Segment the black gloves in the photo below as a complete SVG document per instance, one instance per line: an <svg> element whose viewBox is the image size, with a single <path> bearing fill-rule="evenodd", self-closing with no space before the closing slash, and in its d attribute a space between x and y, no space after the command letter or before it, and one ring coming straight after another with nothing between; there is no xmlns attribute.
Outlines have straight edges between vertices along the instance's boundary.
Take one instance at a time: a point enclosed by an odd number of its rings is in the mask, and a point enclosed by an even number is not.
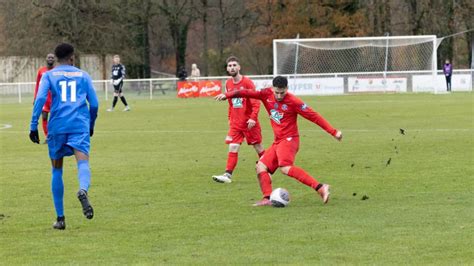
<svg viewBox="0 0 474 266"><path fill-rule="evenodd" d="M39 137L38 130L31 130L29 134L29 137L32 142L35 143L39 144Z"/></svg>

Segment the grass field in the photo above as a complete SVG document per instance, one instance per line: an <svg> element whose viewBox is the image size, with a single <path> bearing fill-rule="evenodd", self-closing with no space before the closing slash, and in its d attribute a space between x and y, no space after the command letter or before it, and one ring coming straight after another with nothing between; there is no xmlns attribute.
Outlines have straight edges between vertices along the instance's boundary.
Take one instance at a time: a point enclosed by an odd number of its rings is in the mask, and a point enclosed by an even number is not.
<svg viewBox="0 0 474 266"><path fill-rule="evenodd" d="M286 187L293 197L288 208L255 208L250 205L261 197L254 172L255 152L250 147L242 146L233 184L219 184L211 181L211 175L223 172L228 148L223 142L227 129L226 116L227 104L204 99L131 100L132 112L104 112L111 102L101 102L91 153L92 185L89 194L96 212L93 220L85 220L75 195L78 187L74 158L66 158L64 172L67 231L56 231L50 228L55 218L50 189L50 168L46 145L33 145L27 137L32 104L0 104L0 124L9 124L13 127L0 130L0 264L209 264L436 264L453 265L474 263L474 195L474 95L468 92L443 95L417 94L355 95L328 97L304 97L305 101L344 133L344 140L340 144L315 125L300 117L301 146L296 163L321 181L332 185L332 198L326 207L312 190L279 173L273 176L274 187ZM260 113L265 147L270 145L273 137L265 111Z"/></svg>

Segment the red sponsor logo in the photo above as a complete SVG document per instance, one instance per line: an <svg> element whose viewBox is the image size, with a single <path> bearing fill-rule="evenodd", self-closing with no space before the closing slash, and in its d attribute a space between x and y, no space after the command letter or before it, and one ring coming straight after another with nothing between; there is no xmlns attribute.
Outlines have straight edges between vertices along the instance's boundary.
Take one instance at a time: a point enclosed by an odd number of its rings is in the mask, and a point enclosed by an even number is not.
<svg viewBox="0 0 474 266"><path fill-rule="evenodd" d="M191 82L183 81L177 82L177 95L179 98L202 97L211 97L219 95L222 91L222 85L221 81L217 80L204 80L206 81L195 82Z"/></svg>
<svg viewBox="0 0 474 266"><path fill-rule="evenodd" d="M177 83L177 88L178 92L177 95L179 98L183 98L198 97L199 95L199 82L191 82L181 81Z"/></svg>
<svg viewBox="0 0 474 266"><path fill-rule="evenodd" d="M201 81L200 84L200 91L199 93L200 97L211 97L219 95L222 91L222 83L219 81Z"/></svg>

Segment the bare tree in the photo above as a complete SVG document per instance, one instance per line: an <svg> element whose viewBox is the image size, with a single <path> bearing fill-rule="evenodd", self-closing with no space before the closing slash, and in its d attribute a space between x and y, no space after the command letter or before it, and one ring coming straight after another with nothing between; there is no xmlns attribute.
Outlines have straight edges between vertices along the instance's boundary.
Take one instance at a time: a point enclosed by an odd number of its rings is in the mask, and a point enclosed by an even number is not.
<svg viewBox="0 0 474 266"><path fill-rule="evenodd" d="M171 36L175 52L176 66L176 76L180 68L186 65L186 55L188 32L191 24L197 17L196 7L193 0L163 0L158 6L159 9L166 18L168 23L168 29Z"/></svg>

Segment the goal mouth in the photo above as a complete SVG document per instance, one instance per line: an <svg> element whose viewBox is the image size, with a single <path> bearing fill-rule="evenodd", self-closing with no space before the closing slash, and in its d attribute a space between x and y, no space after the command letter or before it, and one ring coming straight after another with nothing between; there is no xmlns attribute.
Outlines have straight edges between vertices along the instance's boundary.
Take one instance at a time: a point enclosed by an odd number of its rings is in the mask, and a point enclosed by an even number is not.
<svg viewBox="0 0 474 266"><path fill-rule="evenodd" d="M342 38L298 39L290 39L274 40L274 75L287 75L319 73L380 72L409 71L430 71L436 68L433 60L436 56L436 35L426 36L406 36L384 37Z"/></svg>
<svg viewBox="0 0 474 266"><path fill-rule="evenodd" d="M277 39L273 41L273 51L274 75L285 75L290 77L319 76L346 77L344 81L346 93L350 77L363 78L368 75L374 76L376 82L383 84L391 81L386 79L393 75L406 76L406 80L400 80L394 81L402 84L411 81L410 75L416 72L425 75L436 76L436 51L438 43L435 35L424 35L420 36L394 36L372 37L328 38L294 39ZM391 91L390 87L382 91ZM407 91L403 87L400 91Z"/></svg>

